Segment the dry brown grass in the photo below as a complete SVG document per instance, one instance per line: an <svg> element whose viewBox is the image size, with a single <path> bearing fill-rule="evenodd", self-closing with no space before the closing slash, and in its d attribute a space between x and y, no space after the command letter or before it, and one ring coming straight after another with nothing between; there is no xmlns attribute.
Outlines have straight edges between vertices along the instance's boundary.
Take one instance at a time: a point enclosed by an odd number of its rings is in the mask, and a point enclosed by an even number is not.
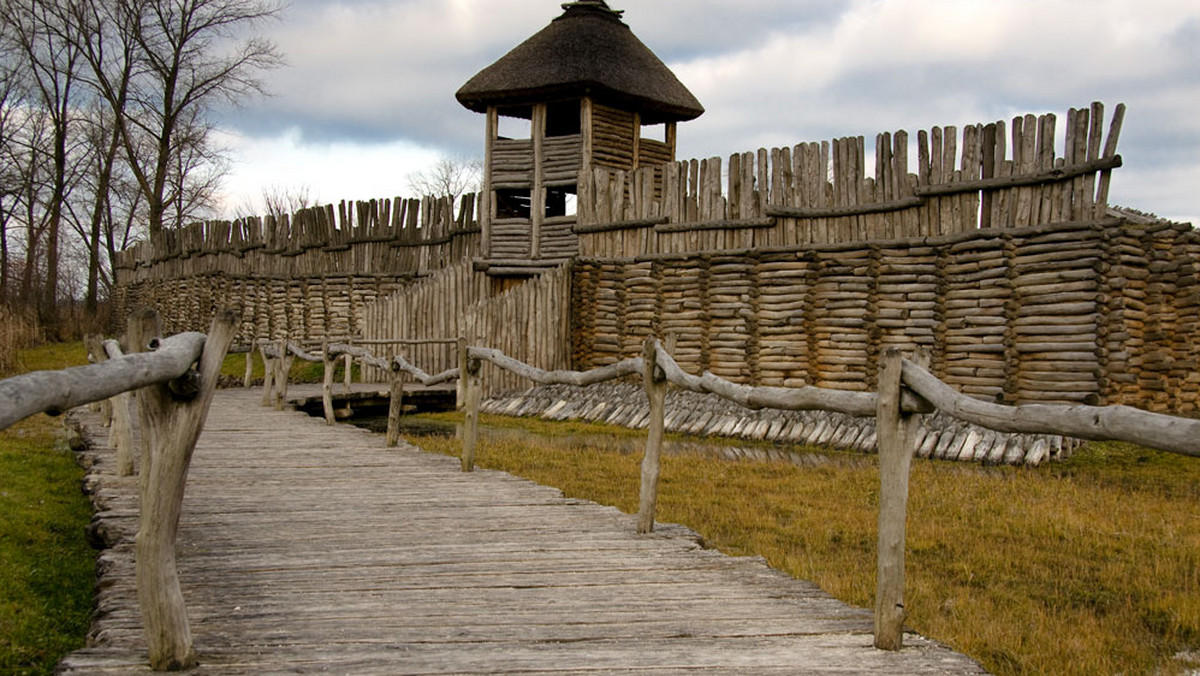
<svg viewBox="0 0 1200 676"><path fill-rule="evenodd" d="M910 626L972 656L997 674L1179 674L1195 667L1180 655L1200 649L1200 461L1120 444L1096 444L1064 463L1037 468L989 468L923 461L914 466L910 501L906 600ZM700 532L710 545L732 554L761 554L774 566L800 578L813 580L841 600L868 608L873 601L877 471L872 463L850 462L811 468L768 462L730 462L694 455L665 457L659 496L659 520L685 524ZM478 463L559 487L568 495L636 511L639 456L575 446L553 436L553 427L538 424L539 434L520 441L482 442ZM458 440L420 438L418 444L430 451L457 454ZM623 434L606 427L602 434Z"/></svg>
<svg viewBox="0 0 1200 676"><path fill-rule="evenodd" d="M12 374L16 368L19 351L36 345L41 342L41 333L35 320L21 313L0 304L0 374Z"/></svg>

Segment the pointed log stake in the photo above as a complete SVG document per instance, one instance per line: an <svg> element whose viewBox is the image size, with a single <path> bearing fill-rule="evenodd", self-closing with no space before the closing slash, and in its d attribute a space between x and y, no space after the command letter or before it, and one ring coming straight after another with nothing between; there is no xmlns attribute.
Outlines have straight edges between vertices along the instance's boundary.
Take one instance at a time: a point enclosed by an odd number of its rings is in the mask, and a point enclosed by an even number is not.
<svg viewBox="0 0 1200 676"><path fill-rule="evenodd" d="M906 516L909 476L913 451L910 439L912 416L901 412L901 387L902 355L894 348L889 348L881 355L878 381L877 438L880 472L880 487L878 525L877 580L875 608L875 647L884 650L901 650L903 638L903 625L906 615L903 603Z"/></svg>
<svg viewBox="0 0 1200 676"><path fill-rule="evenodd" d="M658 367L658 352L656 338L648 337L644 343L643 356L643 381L649 402L650 417L648 434L641 469L637 531L641 534L653 532L655 517L661 450L664 431L664 410L665 396L668 384L665 373Z"/></svg>
<svg viewBox="0 0 1200 676"><path fill-rule="evenodd" d="M149 466L143 468L140 526L136 541L136 572L139 604L146 636L151 667L156 670L182 670L194 666L196 661L176 567L175 544L188 470L198 437L203 427L217 383L222 362L235 333L238 317L236 312L227 309L215 318L205 341L197 369L199 391L185 401L177 398L168 385L154 385L139 391L140 407L153 443Z"/></svg>

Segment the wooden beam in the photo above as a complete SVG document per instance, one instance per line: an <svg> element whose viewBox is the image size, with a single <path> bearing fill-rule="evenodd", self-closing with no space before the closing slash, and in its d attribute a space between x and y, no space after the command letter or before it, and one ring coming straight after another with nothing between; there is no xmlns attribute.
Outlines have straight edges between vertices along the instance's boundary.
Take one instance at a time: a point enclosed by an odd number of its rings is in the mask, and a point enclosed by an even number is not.
<svg viewBox="0 0 1200 676"><path fill-rule="evenodd" d="M1184 418L1148 412L1122 405L1101 407L1080 405L1040 404L1009 406L981 401L959 393L919 365L906 361L903 366L903 383L939 409L959 419L997 431L1033 434L1058 434L1082 439L1124 441L1189 456L1200 457L1200 420Z"/></svg>

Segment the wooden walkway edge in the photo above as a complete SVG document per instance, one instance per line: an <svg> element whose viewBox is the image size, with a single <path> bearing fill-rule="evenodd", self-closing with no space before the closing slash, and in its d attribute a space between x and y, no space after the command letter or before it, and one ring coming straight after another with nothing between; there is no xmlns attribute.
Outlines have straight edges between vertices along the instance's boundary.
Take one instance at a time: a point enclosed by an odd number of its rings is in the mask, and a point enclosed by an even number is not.
<svg viewBox="0 0 1200 676"><path fill-rule="evenodd" d="M634 517L497 471L459 472L459 461L407 446L387 450L383 437L346 425L331 426L297 412L261 408L258 391L218 391L193 460L178 542L179 570L200 665L192 674L525 674L529 673L760 674L981 674L980 665L930 640L910 634L897 654L873 649L871 613L836 601L818 588L771 569L760 558L733 558L698 546L696 536L681 526L661 525L653 535L636 535ZM99 555L98 603L88 646L64 658L60 674L136 674L149 672L136 602L132 560L137 478L118 478L98 415L73 412L90 446L88 483L98 510L92 530L112 545Z"/></svg>

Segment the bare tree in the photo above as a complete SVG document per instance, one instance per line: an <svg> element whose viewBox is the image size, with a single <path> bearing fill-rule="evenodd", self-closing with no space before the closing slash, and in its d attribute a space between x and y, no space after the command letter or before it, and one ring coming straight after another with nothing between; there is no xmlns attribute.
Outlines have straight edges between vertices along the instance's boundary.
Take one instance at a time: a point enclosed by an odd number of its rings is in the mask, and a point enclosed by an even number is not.
<svg viewBox="0 0 1200 676"><path fill-rule="evenodd" d="M11 47L26 63L25 75L32 98L44 116L49 130L49 177L50 193L44 205L47 210L43 247L45 259L45 276L38 303L39 320L52 337L56 333L60 234L64 203L67 198L73 169L68 163L78 102L73 98L82 59L77 44L68 37L69 30L55 0L4 0L0 7L0 20L5 26L4 37L11 41Z"/></svg>
<svg viewBox="0 0 1200 676"><path fill-rule="evenodd" d="M145 201L150 236L156 236L168 223L168 213L178 226L205 190L187 192L187 174L198 166L197 161L212 158L205 118L210 107L219 102L236 102L263 89L258 74L282 62L272 43L259 37L241 38L241 33L279 15L280 5L270 0L89 0L77 3L76 22L97 92L111 105L129 167ZM136 65L124 96L115 74L119 60L112 53L129 53Z"/></svg>
<svg viewBox="0 0 1200 676"><path fill-rule="evenodd" d="M465 193L478 191L481 181L483 164L479 158L451 157L444 156L428 168L410 173L406 177L408 188L416 196L450 197L455 203Z"/></svg>

